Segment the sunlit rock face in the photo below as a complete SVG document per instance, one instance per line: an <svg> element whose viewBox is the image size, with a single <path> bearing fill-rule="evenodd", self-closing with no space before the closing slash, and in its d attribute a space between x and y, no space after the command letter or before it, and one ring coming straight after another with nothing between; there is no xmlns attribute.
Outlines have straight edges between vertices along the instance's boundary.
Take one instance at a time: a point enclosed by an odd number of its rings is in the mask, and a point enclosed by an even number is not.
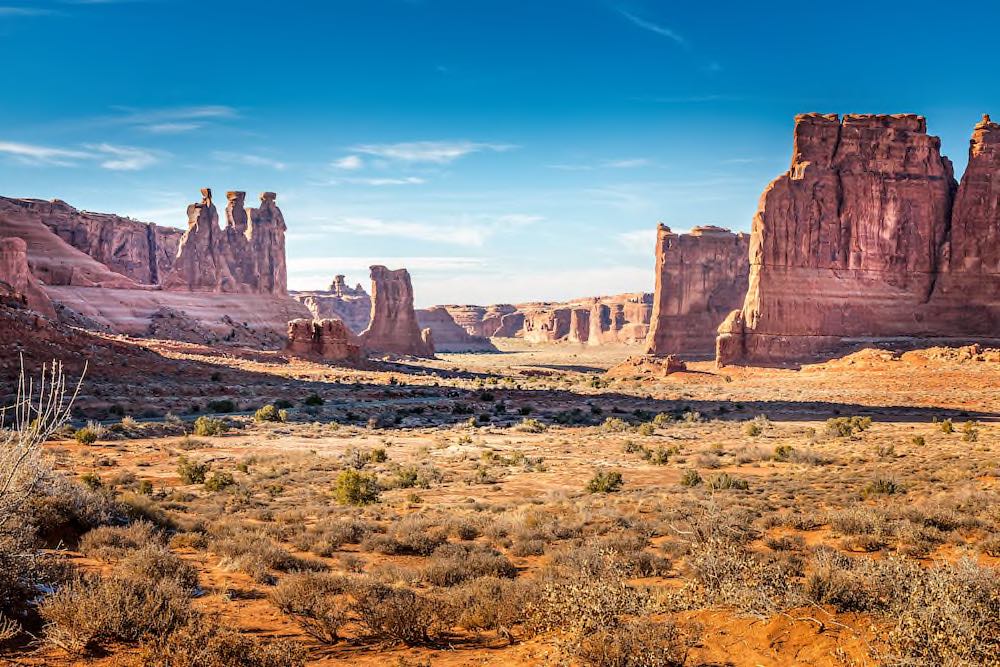
<svg viewBox="0 0 1000 667"><path fill-rule="evenodd" d="M656 248L656 281L649 334L646 341L647 353L655 355L711 355L714 351L718 326L733 309L740 307L746 292L749 272L749 235L713 226L696 227L686 234L677 234L661 223L658 229Z"/></svg>
<svg viewBox="0 0 1000 667"><path fill-rule="evenodd" d="M955 183L951 162L940 154L940 139L927 134L925 118L914 115L798 115L791 169L773 181L762 195L751 232L748 290L743 305L723 322L717 342L717 362L761 364L796 362L855 341L899 337L996 339L1000 325L1000 272L997 267L998 210L997 127L987 118L976 127L971 146L969 167L960 187Z"/></svg>
<svg viewBox="0 0 1000 667"><path fill-rule="evenodd" d="M359 340L346 326L342 321L334 319L315 320L302 318L289 321L288 328L286 350L294 355L306 357L314 357L329 361L341 361L358 362L362 357L362 348Z"/></svg>
<svg viewBox="0 0 1000 667"><path fill-rule="evenodd" d="M372 301L371 320L369 326L361 335L363 346L367 351L426 357L434 356L432 337L423 335L415 313L413 289L409 274L406 269L391 270L383 266L376 265L370 267L372 283L371 297Z"/></svg>

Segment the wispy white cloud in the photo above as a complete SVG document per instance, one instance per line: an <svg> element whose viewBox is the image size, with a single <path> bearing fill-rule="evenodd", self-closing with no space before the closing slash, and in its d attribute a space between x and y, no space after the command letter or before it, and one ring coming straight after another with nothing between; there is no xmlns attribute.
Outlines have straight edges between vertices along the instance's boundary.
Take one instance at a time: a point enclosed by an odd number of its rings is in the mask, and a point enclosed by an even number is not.
<svg viewBox="0 0 1000 667"><path fill-rule="evenodd" d="M26 164L62 166L72 166L81 160L92 158L91 154L81 151L30 144L0 141L0 153L7 154Z"/></svg>
<svg viewBox="0 0 1000 667"><path fill-rule="evenodd" d="M287 164L278 160L259 155L220 151L216 151L212 153L213 159L221 162L256 167L262 167L281 171L287 169Z"/></svg>
<svg viewBox="0 0 1000 667"><path fill-rule="evenodd" d="M364 165L364 161L360 156L354 155L347 155L332 162L332 166L335 168L345 170L356 170L361 169Z"/></svg>
<svg viewBox="0 0 1000 667"><path fill-rule="evenodd" d="M196 105L154 109L140 109L132 107L111 107L115 114L96 119L91 123L97 125L117 125L130 126L142 131L154 134L176 134L198 130L217 122L239 118L239 112L233 107L222 105Z"/></svg>
<svg viewBox="0 0 1000 667"><path fill-rule="evenodd" d="M593 164L587 163L559 163L546 165L547 168L566 171L593 171L599 169L626 169L652 166L653 162L647 158L626 158L622 159L612 159Z"/></svg>
<svg viewBox="0 0 1000 667"><path fill-rule="evenodd" d="M460 141L453 142L443 141L417 141L388 144L364 144L352 147L351 151L375 156L396 161L416 163L447 164L470 154L489 151L494 152L504 152L517 148L514 145Z"/></svg>
<svg viewBox="0 0 1000 667"><path fill-rule="evenodd" d="M389 186L412 185L417 185L424 184L426 180L419 177L401 177L397 178L389 177L344 177L332 179L327 182L331 185L339 185L344 184L361 185L377 187Z"/></svg>
<svg viewBox="0 0 1000 667"><path fill-rule="evenodd" d="M604 163L604 166L615 169L625 169L642 167L651 165L651 161L646 158L630 158L624 159L612 160Z"/></svg>
<svg viewBox="0 0 1000 667"><path fill-rule="evenodd" d="M619 9L619 13L633 24L641 28L670 39L681 46L687 46L687 42L684 37L675 31L667 27L649 21L627 11Z"/></svg>
<svg viewBox="0 0 1000 667"><path fill-rule="evenodd" d="M193 131L201 128L205 124L194 122L167 122L163 123L155 123L141 126L144 131L155 134L178 134Z"/></svg>
<svg viewBox="0 0 1000 667"><path fill-rule="evenodd" d="M615 236L615 240L622 248L631 253L639 255L651 255L655 246L656 236L656 229L653 227L645 229L638 229L620 233Z"/></svg>
<svg viewBox="0 0 1000 667"><path fill-rule="evenodd" d="M321 227L322 231L343 233L351 235L402 238L434 243L472 247L483 247L490 238L499 233L533 224L544 219L540 216L524 214L502 214L498 215L476 214L459 216L452 222L444 223L415 220L393 220L363 216L348 216Z"/></svg>
<svg viewBox="0 0 1000 667"><path fill-rule="evenodd" d="M139 170L158 162L160 154L146 149L102 143L85 145L83 150L45 146L15 142L0 142L0 154L6 154L23 163L38 166L74 167L86 162L96 162L103 168L111 170Z"/></svg>
<svg viewBox="0 0 1000 667"><path fill-rule="evenodd" d="M308 272L327 271L357 272L362 271L366 272L371 265L379 264L394 268L403 268L423 270L458 271L484 266L488 260L482 257L416 256L394 256L390 257L374 256L324 256L320 257L297 257L288 259L288 270L290 274L303 274ZM328 285L331 275L323 274Z"/></svg>
<svg viewBox="0 0 1000 667"><path fill-rule="evenodd" d="M87 145L86 147L98 153L95 157L100 163L101 168L118 171L135 171L143 169L158 162L159 158L156 153L145 149L128 146L119 146L106 143Z"/></svg>
<svg viewBox="0 0 1000 667"><path fill-rule="evenodd" d="M34 17L54 15L58 13L50 9L42 8L23 7L15 6L0 6L0 18L5 17Z"/></svg>

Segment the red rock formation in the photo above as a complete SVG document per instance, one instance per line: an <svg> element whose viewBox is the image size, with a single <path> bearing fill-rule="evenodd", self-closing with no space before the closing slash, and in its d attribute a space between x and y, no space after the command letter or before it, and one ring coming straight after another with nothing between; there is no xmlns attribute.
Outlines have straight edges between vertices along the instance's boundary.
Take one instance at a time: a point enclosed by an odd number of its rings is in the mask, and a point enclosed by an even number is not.
<svg viewBox="0 0 1000 667"><path fill-rule="evenodd" d="M308 308L315 319L325 319L334 318L342 320L353 333L360 334L369 326L371 314L371 299L359 283L353 290L346 284L344 275L337 275L327 291L309 291L291 292L290 295Z"/></svg>
<svg viewBox="0 0 1000 667"><path fill-rule="evenodd" d="M423 336L415 314L413 290L407 269L390 270L383 266L371 266L372 290L372 301L371 320L368 327L361 335L364 348L371 351L426 357L434 356L434 349Z"/></svg>
<svg viewBox="0 0 1000 667"><path fill-rule="evenodd" d="M517 337L523 335L525 320L525 313L518 310L502 315L499 323L493 335L494 337L509 338Z"/></svg>
<svg viewBox="0 0 1000 667"><path fill-rule="evenodd" d="M566 339L570 342L583 343L588 342L591 329L590 317L591 315L591 310L584 308L573 308L570 313L570 319L569 332Z"/></svg>
<svg viewBox="0 0 1000 667"><path fill-rule="evenodd" d="M285 256L285 221L275 202L276 196L273 192L262 193L260 208L243 208L245 193L236 191L227 193L227 225L225 229L219 228L219 217L209 188L203 188L202 201L188 206L188 229L181 239L174 266L162 282L164 289L175 291L202 291L224 293L268 294L283 295L287 293L287 270Z"/></svg>
<svg viewBox="0 0 1000 667"><path fill-rule="evenodd" d="M650 328L646 343L647 353L655 355L686 354L713 354L718 326L734 308L739 308L745 296L749 272L749 235L743 233L735 234L725 229L712 226L695 227L689 234L676 234L661 223L658 228L656 251L656 282Z"/></svg>
<svg viewBox="0 0 1000 667"><path fill-rule="evenodd" d="M516 308L509 304L497 304L488 306L466 305L448 305L444 306L457 324L463 327L471 336L479 336L488 338L494 336L500 328L503 316L516 312Z"/></svg>
<svg viewBox="0 0 1000 667"><path fill-rule="evenodd" d="M623 362L609 369L606 374L610 378L626 379L647 378L662 378L674 373L686 371L687 367L685 362L675 355L657 356L644 355L630 357Z"/></svg>
<svg viewBox="0 0 1000 667"><path fill-rule="evenodd" d="M470 335L466 329L458 325L445 306L436 306L428 309L421 309L416 311L417 320L420 327L431 332L433 339L433 347L436 352L465 352L496 351L496 347L485 337Z"/></svg>
<svg viewBox="0 0 1000 667"><path fill-rule="evenodd" d="M257 276L255 293L287 294L287 270L285 252L285 237L286 225L282 214L276 203L276 194L272 192L263 192L260 196L260 208L247 210L250 220L247 232L250 244Z"/></svg>
<svg viewBox="0 0 1000 667"><path fill-rule="evenodd" d="M564 307L556 308L542 308L525 310L524 315L523 336L526 341L534 343L555 342L565 339L569 336L572 309Z"/></svg>
<svg viewBox="0 0 1000 667"><path fill-rule="evenodd" d="M977 127L970 151L970 168L957 194L950 161L940 154L940 140L927 134L925 119L914 115L877 116L808 114L796 117L794 154L790 171L774 180L763 193L752 227L749 287L742 309L726 318L717 341L717 362L767 364L801 361L816 353L829 353L845 343L892 337L996 338L1000 320L1000 276L989 260L996 257L997 215L996 126L986 120Z"/></svg>
<svg viewBox="0 0 1000 667"><path fill-rule="evenodd" d="M295 355L317 357L327 360L357 362L363 357L360 342L341 320L333 319L312 320L308 319L296 319L288 322L288 339L286 350Z"/></svg>
<svg viewBox="0 0 1000 667"><path fill-rule="evenodd" d="M0 239L0 285L9 296L18 299L23 299L23 303L36 312L49 317L55 317L55 310L49 298L30 271L27 259L27 243L20 238L12 237Z"/></svg>
<svg viewBox="0 0 1000 667"><path fill-rule="evenodd" d="M614 297L604 297L596 299L591 307L589 320L590 326L587 342L590 345L623 344L634 344L644 341L648 335L652 313L651 294L639 294L637 295L621 295Z"/></svg>

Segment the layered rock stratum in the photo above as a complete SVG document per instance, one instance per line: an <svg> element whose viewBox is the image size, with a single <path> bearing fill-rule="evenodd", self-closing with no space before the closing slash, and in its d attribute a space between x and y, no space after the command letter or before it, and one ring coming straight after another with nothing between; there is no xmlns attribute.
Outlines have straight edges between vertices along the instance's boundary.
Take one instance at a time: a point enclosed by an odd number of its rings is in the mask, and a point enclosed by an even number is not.
<svg viewBox="0 0 1000 667"><path fill-rule="evenodd" d="M32 310L48 317L55 317L56 313L51 301L31 272L27 260L27 245L24 240L16 237L0 239L0 286L4 296L20 302Z"/></svg>
<svg viewBox="0 0 1000 667"><path fill-rule="evenodd" d="M969 165L960 185L956 185L950 160L941 155L939 138L927 134L925 118L915 115L835 115L807 114L796 117L792 167L769 185L761 197L751 232L748 290L741 308L732 312L718 330L717 359L720 364L776 364L801 361L817 354L830 354L847 344L888 338L961 339L996 340L1000 335L1000 169L997 147L1000 127L986 117L976 126L970 146Z"/></svg>
<svg viewBox="0 0 1000 667"><path fill-rule="evenodd" d="M418 326L431 332L433 339L433 346L435 351L444 352L472 352L497 351L496 347L486 337L472 335L455 321L447 309L441 305L426 309L420 309L416 311Z"/></svg>
<svg viewBox="0 0 1000 667"><path fill-rule="evenodd" d="M749 235L730 231L716 226L700 226L683 235L675 233L661 223L658 227L656 247L656 282L650 328L646 344L646 353L654 355L710 355L714 353L718 326L732 310L741 307L746 291L749 273Z"/></svg>
<svg viewBox="0 0 1000 667"><path fill-rule="evenodd" d="M420 328L414 307L414 296L410 275L406 269L391 270L384 266L376 265L370 267L372 284L371 298L372 304L370 324L361 335L362 344L366 351L423 357L434 356L433 338L429 331Z"/></svg>

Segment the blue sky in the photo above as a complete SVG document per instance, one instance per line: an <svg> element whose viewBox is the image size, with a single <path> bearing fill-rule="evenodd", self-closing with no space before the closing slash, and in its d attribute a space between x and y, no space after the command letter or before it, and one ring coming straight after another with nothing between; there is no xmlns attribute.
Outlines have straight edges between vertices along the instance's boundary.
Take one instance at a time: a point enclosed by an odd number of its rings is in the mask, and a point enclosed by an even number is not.
<svg viewBox="0 0 1000 667"><path fill-rule="evenodd" d="M337 272L367 284L367 265L377 263L410 268L419 305L538 300L653 289L653 237L657 220L679 230L706 223L747 231L761 191L790 162L792 117L799 112L921 112L961 174L972 128L983 112L1000 111L995 31L1000 7L987 3L657 2L653 0L338 0L284 3L95 0L32 2L0 1L0 62L5 76L0 101L0 195L64 199L77 206L182 227L185 208L207 184L221 196L228 189L277 191L289 228L288 257L292 288L320 288Z"/></svg>

